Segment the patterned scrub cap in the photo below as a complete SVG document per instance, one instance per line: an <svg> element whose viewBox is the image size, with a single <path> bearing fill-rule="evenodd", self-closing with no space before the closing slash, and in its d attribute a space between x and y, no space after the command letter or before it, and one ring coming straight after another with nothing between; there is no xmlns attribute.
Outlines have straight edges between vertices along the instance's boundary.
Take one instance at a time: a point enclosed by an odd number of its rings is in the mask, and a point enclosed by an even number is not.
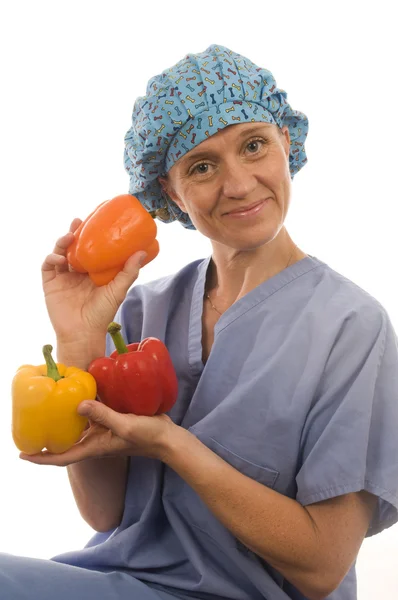
<svg viewBox="0 0 398 600"><path fill-rule="evenodd" d="M220 45L211 45L205 52L187 55L175 65L149 80L145 96L136 99L132 117L132 125L125 136L124 164L130 178L129 192L137 197L148 211L163 209L157 215L159 219L166 223L178 220L188 229L196 229L189 218L162 190L157 177L166 174L178 159L208 138L229 125L248 122L265 122L288 127L291 140L289 166L292 179L307 161L304 144L308 131L308 118L302 113L292 109L286 100L288 93L278 88L271 72L256 65L248 59Z"/></svg>

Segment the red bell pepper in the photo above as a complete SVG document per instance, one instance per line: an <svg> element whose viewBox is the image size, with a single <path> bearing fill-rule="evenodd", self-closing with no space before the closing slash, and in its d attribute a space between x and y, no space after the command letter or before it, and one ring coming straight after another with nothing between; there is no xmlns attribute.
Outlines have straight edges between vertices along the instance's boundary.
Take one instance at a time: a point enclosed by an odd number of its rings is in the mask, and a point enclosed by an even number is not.
<svg viewBox="0 0 398 600"><path fill-rule="evenodd" d="M93 360L89 366L88 371L95 379L97 384L97 395L99 400L117 412L151 416L169 411L177 399L178 381L170 355L164 343L157 338L149 337L139 342L126 345L120 331L122 327L118 324L113 322L107 327L117 349L108 357L103 357Z"/></svg>

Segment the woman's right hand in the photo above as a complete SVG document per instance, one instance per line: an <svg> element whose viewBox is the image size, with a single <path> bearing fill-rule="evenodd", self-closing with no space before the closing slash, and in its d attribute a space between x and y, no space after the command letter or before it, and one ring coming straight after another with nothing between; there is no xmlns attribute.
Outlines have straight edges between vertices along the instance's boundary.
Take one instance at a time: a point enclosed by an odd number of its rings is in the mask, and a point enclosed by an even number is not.
<svg viewBox="0 0 398 600"><path fill-rule="evenodd" d="M84 339L96 339L105 338L108 324L112 321L129 288L138 277L140 265L146 257L146 252L138 252L128 259L122 271L106 286L97 287L90 279L88 274L82 274L72 270L67 260L67 250L74 238L74 232L81 223L81 219L74 219L68 233L57 240L53 252L47 256L42 265L42 284L48 313L59 343L70 343Z"/></svg>

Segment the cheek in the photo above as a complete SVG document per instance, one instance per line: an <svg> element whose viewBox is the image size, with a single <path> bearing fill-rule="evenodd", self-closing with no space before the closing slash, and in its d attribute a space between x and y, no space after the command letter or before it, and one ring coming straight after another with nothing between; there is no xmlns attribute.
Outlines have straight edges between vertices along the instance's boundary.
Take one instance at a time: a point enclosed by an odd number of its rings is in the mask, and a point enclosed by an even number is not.
<svg viewBox="0 0 398 600"><path fill-rule="evenodd" d="M291 176L290 177L289 161L284 152L281 152L274 156L272 160L268 160L267 169L264 176L275 189L283 189L290 188Z"/></svg>
<svg viewBox="0 0 398 600"><path fill-rule="evenodd" d="M212 198L210 190L203 186L197 186L192 184L186 186L182 192L181 197L183 201L187 211L193 214L200 215L207 212L211 209L212 204L211 199Z"/></svg>
<svg viewBox="0 0 398 600"><path fill-rule="evenodd" d="M290 178L289 168L280 160L273 161L268 161L264 167L259 178L262 185L270 189L272 192L279 193L288 186Z"/></svg>
<svg viewBox="0 0 398 600"><path fill-rule="evenodd" d="M289 167L288 167L281 170L280 177L280 189L281 197L282 195L286 204L289 201L291 188L291 179Z"/></svg>
<svg viewBox="0 0 398 600"><path fill-rule="evenodd" d="M190 217L192 222L198 231L207 237L211 234L214 226L213 215L214 206L215 206L214 196L209 189L205 189L205 186L200 186L200 189L193 185L186 189L183 196L185 208Z"/></svg>

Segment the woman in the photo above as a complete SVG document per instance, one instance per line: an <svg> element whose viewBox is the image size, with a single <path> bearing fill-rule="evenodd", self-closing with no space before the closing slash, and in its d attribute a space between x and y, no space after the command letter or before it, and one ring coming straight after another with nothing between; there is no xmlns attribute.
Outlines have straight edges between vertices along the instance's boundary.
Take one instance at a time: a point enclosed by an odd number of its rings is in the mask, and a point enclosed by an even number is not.
<svg viewBox="0 0 398 600"><path fill-rule="evenodd" d="M225 47L211 46L204 53L190 55L149 82L146 97L136 100L132 127L126 135L125 163L130 176L130 189L148 209L161 208L165 223L178 219L186 228L195 228L212 241L212 256L188 265L177 274L129 289L138 276L141 252L130 258L122 271L107 287L95 288L86 276L70 271L65 255L80 220L75 220L43 264L43 283L49 314L57 336L58 361L86 368L91 360L113 350L105 329L115 314L129 343L151 335L165 340L179 378L179 398L168 415L145 417L118 414L100 403L83 401L78 410L92 421L86 437L63 455L21 456L34 463L66 466L76 501L83 518L98 532L84 549L43 561L2 556L0 582L10 598L49 598L55 582L62 597L166 599L179 598L267 600L328 598L343 600L356 599L355 559L365 536L375 534L397 522L398 492L397 430L398 356L396 335L385 309L365 291L295 245L284 225L290 202L291 178L306 162L304 144L308 128L306 116L292 109L270 73ZM25 583L29 596L16 583L17 577ZM72 300L64 293L74 289Z"/></svg>

